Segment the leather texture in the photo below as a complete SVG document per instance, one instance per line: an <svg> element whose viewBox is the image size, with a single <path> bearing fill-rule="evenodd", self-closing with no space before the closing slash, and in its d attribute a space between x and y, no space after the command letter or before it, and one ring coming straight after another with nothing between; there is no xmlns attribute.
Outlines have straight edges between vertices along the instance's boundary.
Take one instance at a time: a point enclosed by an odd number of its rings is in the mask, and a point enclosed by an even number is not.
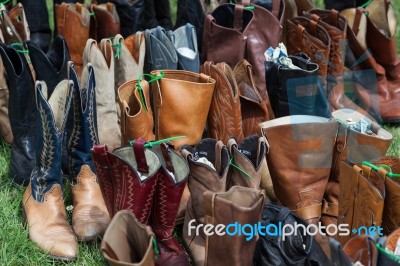
<svg viewBox="0 0 400 266"><path fill-rule="evenodd" d="M120 33L120 22L116 7L112 2L108 2L104 4L89 4L87 7L89 11L93 14L90 18L90 29L89 38L96 39L99 43L103 39L113 37Z"/></svg>
<svg viewBox="0 0 400 266"><path fill-rule="evenodd" d="M201 139L205 127L215 85L215 80L207 75L181 70L163 70L164 76L151 84L153 93L155 126L155 131L156 139L162 139L179 136L184 136L186 137L171 141L178 150L183 144L196 145ZM150 73L155 76L161 75L161 72L155 71Z"/></svg>
<svg viewBox="0 0 400 266"><path fill-rule="evenodd" d="M35 95L34 82L25 57L19 53L15 49L4 44L0 44L0 51L5 71L7 74L7 86L10 88L8 102L8 116L13 138L11 150L10 167L9 176L18 184L27 185L32 171L35 165L36 149L35 147L36 113ZM6 123L4 113L5 115L4 97L2 100L2 122ZM2 89L1 92L7 96L8 90Z"/></svg>
<svg viewBox="0 0 400 266"><path fill-rule="evenodd" d="M7 84L7 82L4 73L5 75L5 70L4 68L3 61L0 57L0 133L1 135L7 143L11 144L13 141L13 136L8 114L9 94L9 90Z"/></svg>
<svg viewBox="0 0 400 266"><path fill-rule="evenodd" d="M155 237L151 227L139 222L132 212L128 210L121 210L116 213L105 233L101 245L102 254L107 261L109 265L114 266L138 265L145 266L151 266L155 265L155 258L154 245Z"/></svg>
<svg viewBox="0 0 400 266"><path fill-rule="evenodd" d="M7 11L5 6L3 5L4 6L0 7L0 11L2 12L2 16L0 18L0 27L2 34L1 38L4 43L8 44L17 43L21 44L23 41L16 28L12 22L9 16L9 12Z"/></svg>
<svg viewBox="0 0 400 266"><path fill-rule="evenodd" d="M121 111L121 131L122 145L128 145L131 140L142 138L148 141L152 141L156 139L153 131L154 123L152 108L150 102L150 90L148 82L146 80L142 79L139 86L138 80L134 80L128 81L120 86L118 89L118 98L117 98Z"/></svg>
<svg viewBox="0 0 400 266"><path fill-rule="evenodd" d="M17 3L9 12L9 17L11 21L14 26L16 31L19 35L21 37L22 41L25 41L30 40L30 31L28 25L28 24L23 5L21 3Z"/></svg>
<svg viewBox="0 0 400 266"><path fill-rule="evenodd" d="M121 130L118 121L116 94L114 74L115 73L114 64L114 56L111 39L103 39L98 45L96 41L92 39L88 39L84 50L83 57L84 66L91 62L94 70L94 77L96 81L96 103L98 135L100 144L105 144L111 150L121 146Z"/></svg>
<svg viewBox="0 0 400 266"><path fill-rule="evenodd" d="M270 118L266 100L262 100L262 98L258 91L254 82L253 75L252 66L245 58L237 63L233 70L237 85L239 90L241 111L242 121L242 125L243 135L246 136L255 135L253 134L261 135L261 129L259 126L260 123L271 119Z"/></svg>
<svg viewBox="0 0 400 266"><path fill-rule="evenodd" d="M215 80L215 86L207 119L208 127L209 136L226 144L230 137L235 137L239 142L244 138L241 113L241 106L238 88L234 74L231 68L228 64L222 62L222 63L215 64L210 61L206 61L203 65L202 72Z"/></svg>
<svg viewBox="0 0 400 266"><path fill-rule="evenodd" d="M321 216L321 206L324 191L328 181L332 160L333 142L336 136L339 125L337 121L321 117L297 115L279 118L262 123L261 127L269 145L269 152L267 155L267 161L271 176L275 193L279 201L286 207L310 223L317 223Z"/></svg>

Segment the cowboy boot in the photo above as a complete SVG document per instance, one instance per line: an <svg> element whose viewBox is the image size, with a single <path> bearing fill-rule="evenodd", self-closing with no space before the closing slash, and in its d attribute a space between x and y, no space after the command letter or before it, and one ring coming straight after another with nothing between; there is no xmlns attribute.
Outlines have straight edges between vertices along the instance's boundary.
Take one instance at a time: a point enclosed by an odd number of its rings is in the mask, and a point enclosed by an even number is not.
<svg viewBox="0 0 400 266"><path fill-rule="evenodd" d="M141 74L143 74L144 63L145 55L145 40L143 32L137 32L124 39L120 34L116 35L113 41L113 47L115 58L114 60L115 64L115 69L114 73L115 79L115 88L117 89L125 82L133 80L137 80Z"/></svg>
<svg viewBox="0 0 400 266"><path fill-rule="evenodd" d="M359 263L362 265L377 265L378 256L378 252L375 241L374 237L366 234L354 236L347 241L343 246L343 250L345 253L353 263Z"/></svg>
<svg viewBox="0 0 400 266"><path fill-rule="evenodd" d="M23 41L31 40L30 39L30 29L28 26L27 17L26 17L24 8L22 4L18 3L17 5L12 8L9 12L9 16L11 21L22 40Z"/></svg>
<svg viewBox="0 0 400 266"><path fill-rule="evenodd" d="M231 166L228 173L227 182L227 190L234 186L241 186L265 190L269 199L276 201L273 186L266 159L267 150L267 146L263 138L256 135L245 137L238 145L235 138L230 138L227 143L227 147L231 158L230 164Z"/></svg>
<svg viewBox="0 0 400 266"><path fill-rule="evenodd" d="M204 130L210 106L215 85L215 80L209 76L202 73L200 74L182 70L165 70L161 72L155 71L150 73L160 79L152 83L154 106L155 130L156 139L163 139L178 136L185 136L182 138L171 141L176 148L180 148L183 144L195 145L200 141Z"/></svg>
<svg viewBox="0 0 400 266"><path fill-rule="evenodd" d="M381 226L384 205L385 191L385 182L384 184L385 171L372 172L372 168L363 164L362 167L347 161L342 161L340 164L340 174L339 179L340 189L340 193L338 198L339 206L338 224L349 224L350 234L346 235L337 235L336 239L343 245L352 237L356 235L352 229L357 228L364 227L368 228L372 226Z"/></svg>
<svg viewBox="0 0 400 266"><path fill-rule="evenodd" d="M338 133L333 150L332 167L330 172L328 184L325 189L324 196L324 200L322 206L322 211L321 222L324 226L328 226L330 224L337 224L339 204L338 202L338 198L340 194L340 184L339 180L340 172L340 161L350 161L355 163L359 163L370 160L376 157L385 155L392 141L392 135L376 123L371 121L370 122L371 132L368 134L357 131L351 124L356 124L363 120L365 121L366 117L362 114L350 109L342 109L333 112L332 116L341 122L339 128Z"/></svg>
<svg viewBox="0 0 400 266"><path fill-rule="evenodd" d="M72 83L66 80L57 85L52 94L48 94L46 82L38 81L36 85L37 125L35 138L36 142L36 165L32 172L30 182L23 195L22 204L22 208L23 214L26 218L26 222L29 229L29 238L38 245L40 249L45 251L53 258L64 260L75 260L77 256L78 246L75 236L67 219L66 211L64 205L62 187L63 187L61 166L62 144L66 117L69 110L74 87Z"/></svg>
<svg viewBox="0 0 400 266"><path fill-rule="evenodd" d="M154 121L153 118L153 114L150 102L149 90L149 85L147 81L141 78L140 81L136 80L132 80L125 83L118 88L118 95L117 99L121 110L121 133L122 145L128 145L131 140L143 138L148 141L152 141L156 138L153 132Z"/></svg>
<svg viewBox="0 0 400 266"><path fill-rule="evenodd" d="M189 166L189 171L188 186L191 195L188 201L183 228L183 238L193 260L195 265L203 265L205 258L205 239L203 235L198 235L188 231L189 227L189 221L192 225L205 224L205 208L204 191L219 192L225 192L226 188L226 181L229 163L229 155L228 151L222 142L207 138L202 140L193 148L190 146L183 146L181 149L182 156L186 158ZM194 223L190 222L194 220Z"/></svg>
<svg viewBox="0 0 400 266"><path fill-rule="evenodd" d="M95 82L94 77L93 68L90 64L82 71L82 82L79 81L72 62L70 62L69 71L69 79L73 81L75 86L71 110L68 118L66 134L69 162L69 177L71 184L73 203L72 224L72 228L79 241L90 241L98 237L103 235L110 221L110 217L108 212L100 189L91 155L91 148L98 143L96 116Z"/></svg>
<svg viewBox="0 0 400 266"><path fill-rule="evenodd" d="M6 142L10 144L13 142L13 136L11 127L8 113L9 97L9 90L7 85L7 81L5 75L5 69L3 63L3 61L0 57L0 132Z"/></svg>
<svg viewBox="0 0 400 266"><path fill-rule="evenodd" d="M63 3L61 4L55 4L55 18L56 30L57 34L61 35L65 38L71 58L75 65L78 76L80 76L84 65L86 65L82 58L86 42L89 38L90 20L90 13L86 6L80 3L73 4Z"/></svg>
<svg viewBox="0 0 400 266"><path fill-rule="evenodd" d="M83 61L85 65L91 63L93 66L96 83L96 103L97 115L98 135L100 144L105 144L112 150L121 146L121 130L118 121L116 98L116 94L114 76L114 57L111 40L107 39L103 39L98 46L96 41L92 39L88 39L85 46L83 56Z"/></svg>
<svg viewBox="0 0 400 266"><path fill-rule="evenodd" d="M7 74L9 92L8 111L10 124L13 134L13 140L11 150L10 167L10 171L9 175L17 184L24 185L28 184L31 173L35 166L35 140L36 116L35 95L34 82L25 57L18 52L13 48L0 43L0 51L5 71Z"/></svg>
<svg viewBox="0 0 400 266"><path fill-rule="evenodd" d="M140 223L132 212L127 210L122 210L116 213L105 233L101 245L102 254L110 266L124 266L128 265L147 266L155 266L155 257L157 256L156 241L154 234L150 226Z"/></svg>
<svg viewBox="0 0 400 266"><path fill-rule="evenodd" d="M208 129L210 137L215 139L220 140L224 143L228 141L230 137L234 137L240 142L244 137L242 129L242 123L241 110L238 87L232 69L225 63L221 63L215 64L210 61L206 61L203 66L202 72L215 80L215 87L208 115Z"/></svg>
<svg viewBox="0 0 400 266"><path fill-rule="evenodd" d="M132 211L135 215L140 223L147 224L152 210L154 194L156 187L157 179L161 165L160 160L156 153L144 147L145 140L134 140L133 147L127 146L116 149L112 152L108 152L106 145L94 145L92 152L92 156L102 193L111 218L119 211L124 209Z"/></svg>
<svg viewBox="0 0 400 266"><path fill-rule="evenodd" d="M113 37L120 33L120 23L118 14L115 6L112 2L108 2L104 4L89 4L87 7L91 14L90 20L90 29L89 38L94 39L99 42L103 39Z"/></svg>
<svg viewBox="0 0 400 266"><path fill-rule="evenodd" d="M220 224L226 225L231 224L238 223L242 225L249 224L254 225L260 220L266 196L263 190L238 186L234 186L226 192L219 192L205 191L204 195L205 211L205 220L206 226L209 224L216 226ZM254 234L251 238L244 235L230 235L226 234L222 236L216 235L206 236L204 263L195 265L252 265L257 238Z"/></svg>
<svg viewBox="0 0 400 266"><path fill-rule="evenodd" d="M270 146L267 156L267 160L273 184L275 194L281 204L310 223L317 223L321 216L321 207L324 191L328 182L329 174L332 162L332 146L337 133L339 122L322 117L297 115L284 117L268 121L261 124L263 133Z"/></svg>
<svg viewBox="0 0 400 266"><path fill-rule="evenodd" d="M253 81L252 67L247 60L243 59L237 63L233 70L234 74L239 90L241 110L243 135L248 136L256 134L261 135L261 129L258 125L262 122L270 120L266 101L263 100L255 86L254 79Z"/></svg>
<svg viewBox="0 0 400 266"><path fill-rule="evenodd" d="M186 185L189 172L189 168L185 159L175 151L164 144L156 145L151 148L157 154L161 161L162 167L157 182L154 198L153 207L149 222L152 229L155 234L160 252L159 258L156 262L157 265L190 265L187 257L185 251L173 235L176 219L183 191Z"/></svg>

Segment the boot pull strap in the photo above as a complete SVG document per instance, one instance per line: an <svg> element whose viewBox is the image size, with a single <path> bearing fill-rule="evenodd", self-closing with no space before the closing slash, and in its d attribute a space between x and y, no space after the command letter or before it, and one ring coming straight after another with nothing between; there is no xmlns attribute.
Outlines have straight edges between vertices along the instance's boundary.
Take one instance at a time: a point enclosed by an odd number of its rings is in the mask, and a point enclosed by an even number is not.
<svg viewBox="0 0 400 266"><path fill-rule="evenodd" d="M108 171L112 170L112 165L108 157L108 150L106 145L102 144L97 144L99 145L94 145L92 149L92 156L96 157L97 158L96 161L98 161L101 168Z"/></svg>
<svg viewBox="0 0 400 266"><path fill-rule="evenodd" d="M314 36L317 36L317 22L312 20L310 20L309 29L311 30L311 34Z"/></svg>
<svg viewBox="0 0 400 266"><path fill-rule="evenodd" d="M296 28L296 39L298 40L302 40L303 38L303 33L305 29L302 25L298 24Z"/></svg>
<svg viewBox="0 0 400 266"><path fill-rule="evenodd" d="M200 73L199 76L199 82L202 83L210 83L211 78L210 76L203 73Z"/></svg>
<svg viewBox="0 0 400 266"><path fill-rule="evenodd" d="M76 10L81 16L82 12L83 6L81 3L77 2L75 5Z"/></svg>
<svg viewBox="0 0 400 266"><path fill-rule="evenodd" d="M244 6L236 3L234 13L234 17L233 28L239 31L241 31L243 26L243 14Z"/></svg>
<svg viewBox="0 0 400 266"><path fill-rule="evenodd" d="M222 141L217 141L215 148L215 168L218 174L219 173L220 173L222 169L222 149L227 146L225 146Z"/></svg>
<svg viewBox="0 0 400 266"><path fill-rule="evenodd" d="M180 152L182 156L183 157L187 160L186 161L188 161L188 159L192 157L192 153L190 153L187 149L183 149L181 150L180 151Z"/></svg>
<svg viewBox="0 0 400 266"><path fill-rule="evenodd" d="M138 53L140 49L140 45L142 40L143 32L137 31L135 34L135 42L134 40L135 52L137 52Z"/></svg>
<svg viewBox="0 0 400 266"><path fill-rule="evenodd" d="M149 170L145 155L145 151L144 147L145 141L144 139L138 139L134 141L133 142L133 148L138 169L139 172L147 174L148 172L149 174Z"/></svg>
<svg viewBox="0 0 400 266"><path fill-rule="evenodd" d="M352 30L357 37L358 31L359 33L359 28L361 20L362 15L364 14L364 10L360 8L357 8L355 14Z"/></svg>
<svg viewBox="0 0 400 266"><path fill-rule="evenodd" d="M232 154L232 149L235 148L237 149L238 145L236 139L233 137L232 137L228 140L227 145L227 147L230 154Z"/></svg>
<svg viewBox="0 0 400 266"><path fill-rule="evenodd" d="M314 21L319 22L320 18L321 20L320 16L319 16L316 14L311 13L313 14L308 13L310 14L310 19Z"/></svg>
<svg viewBox="0 0 400 266"><path fill-rule="evenodd" d="M273 0L272 5L272 13L275 17L279 19L279 14L281 2L281 0Z"/></svg>
<svg viewBox="0 0 400 266"><path fill-rule="evenodd" d="M113 50L112 42L111 39L107 38L105 38L100 41L100 49L105 59L106 63L108 67L111 67L112 61L114 57Z"/></svg>
<svg viewBox="0 0 400 266"><path fill-rule="evenodd" d="M67 8L69 8L69 5L66 3L64 2L60 4L58 8L61 10L62 15L63 19L62 19L59 27L61 32L59 32L59 34L63 34L64 24L65 26L66 18ZM56 22L58 23L61 21L56 19Z"/></svg>
<svg viewBox="0 0 400 266"><path fill-rule="evenodd" d="M269 149L266 144L265 138L261 137L258 140L257 157L257 165L260 165L263 159L265 159L266 154L270 151L266 149L268 148Z"/></svg>
<svg viewBox="0 0 400 266"><path fill-rule="evenodd" d="M170 172L175 174L175 172L171 158L169 154L169 148L167 144L163 143L161 143L160 146L161 151L166 165L166 169Z"/></svg>
<svg viewBox="0 0 400 266"><path fill-rule="evenodd" d="M203 71L204 69L204 74L211 76L211 67L213 63L212 61L207 61L204 63L204 67Z"/></svg>
<svg viewBox="0 0 400 266"><path fill-rule="evenodd" d="M330 15L330 25L332 25L337 26L339 17L339 12L337 10L333 9L332 8Z"/></svg>

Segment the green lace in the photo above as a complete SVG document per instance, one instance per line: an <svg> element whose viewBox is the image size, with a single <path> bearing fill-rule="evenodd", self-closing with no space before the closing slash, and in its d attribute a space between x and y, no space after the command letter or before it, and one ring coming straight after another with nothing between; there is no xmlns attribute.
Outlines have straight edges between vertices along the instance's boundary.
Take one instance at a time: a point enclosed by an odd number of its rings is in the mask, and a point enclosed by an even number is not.
<svg viewBox="0 0 400 266"><path fill-rule="evenodd" d="M389 171L388 172L386 175L391 178L400 178L400 174L397 174L393 173L391 167L387 165L381 165L377 166L367 161L363 161L362 164L362 165L366 165L370 167L374 170L377 171L382 168L383 168Z"/></svg>
<svg viewBox="0 0 400 266"><path fill-rule="evenodd" d="M23 50L19 49L16 49L17 52L25 54L29 54L29 50L27 49L25 49L25 47L23 43L15 42L16 43L12 43L11 46L14 47L20 47L24 48Z"/></svg>
<svg viewBox="0 0 400 266"><path fill-rule="evenodd" d="M146 142L144 145L145 148L150 148L154 146L165 142L174 140L183 138L186 136L176 136L172 137L159 140ZM133 146L134 142L134 140L130 140L132 141L129 141L129 145L132 146Z"/></svg>
<svg viewBox="0 0 400 266"><path fill-rule="evenodd" d="M164 76L164 72L161 71L160 74L161 75L155 76L151 74L143 74L139 76L138 80L137 85L136 85L139 92L141 103L146 113L148 112L147 106L146 104L143 90L141 86L141 81L143 78L144 77L150 77L150 81L149 79L148 83L162 79Z"/></svg>
<svg viewBox="0 0 400 266"><path fill-rule="evenodd" d="M159 251L156 239L153 235L152 240L152 242L155 255L155 260L158 260L159 256Z"/></svg>
<svg viewBox="0 0 400 266"><path fill-rule="evenodd" d="M231 160L230 158L229 164L242 173L250 179L253 180L255 179L244 170L238 166L232 161L234 161L234 157L232 154Z"/></svg>
<svg viewBox="0 0 400 266"><path fill-rule="evenodd" d="M362 5L359 7L363 8L367 7L372 1L373 0L369 0Z"/></svg>
<svg viewBox="0 0 400 266"><path fill-rule="evenodd" d="M379 251L383 253L387 256L396 261L396 262L400 262L400 258L385 250L381 245L382 244L377 243L376 246Z"/></svg>

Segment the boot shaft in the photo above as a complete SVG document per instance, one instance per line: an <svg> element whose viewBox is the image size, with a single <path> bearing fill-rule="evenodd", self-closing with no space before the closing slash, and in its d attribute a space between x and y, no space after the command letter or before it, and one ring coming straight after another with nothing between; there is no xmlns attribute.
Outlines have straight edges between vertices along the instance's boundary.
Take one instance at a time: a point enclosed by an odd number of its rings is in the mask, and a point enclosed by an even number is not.
<svg viewBox="0 0 400 266"><path fill-rule="evenodd" d="M23 5L19 3L11 9L9 13L9 16L12 23L15 27L16 31L19 35L21 37L22 41L25 41L30 40L30 31L28 25L28 24Z"/></svg>
<svg viewBox="0 0 400 266"><path fill-rule="evenodd" d="M118 14L115 6L112 2L108 2L104 4L89 4L87 7L89 11L93 14L90 19L90 30L89 37L98 41L99 43L103 39L113 37L120 33L120 22Z"/></svg>

